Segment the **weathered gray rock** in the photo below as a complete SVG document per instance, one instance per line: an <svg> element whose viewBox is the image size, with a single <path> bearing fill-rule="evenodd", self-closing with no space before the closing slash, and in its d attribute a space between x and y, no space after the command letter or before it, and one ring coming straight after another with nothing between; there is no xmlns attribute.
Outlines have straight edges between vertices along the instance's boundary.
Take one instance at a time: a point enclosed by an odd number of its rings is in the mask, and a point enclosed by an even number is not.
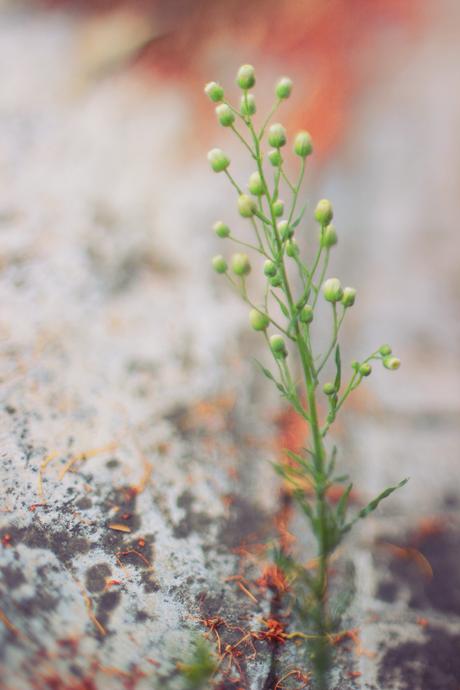
<svg viewBox="0 0 460 690"><path fill-rule="evenodd" d="M247 352L258 354L258 338L247 335L246 311L208 269L209 256L221 246L206 230L229 197L216 198L205 165L175 159L177 132L187 133L188 104L172 89L159 92L123 71L103 81L81 83L78 58L80 20L60 14L42 15L16 9L3 13L0 29L0 222L1 244L0 297L1 456L0 653L2 690L41 688L180 688L176 663L187 658L193 634L206 631L203 620L219 616L230 625L217 628L225 643L235 644L247 631L267 632L266 619L277 616L293 632L299 622L287 616L274 591L257 582L265 562L256 546L275 537L273 517L283 507L273 472L276 396L247 360ZM430 682L454 688L456 664L446 665L445 677L425 675L423 654L436 669L436 657L451 656L459 634L458 565L451 558L458 541L458 488L453 478L460 437L456 422L460 404L455 368L458 357L458 324L452 320L458 298L458 242L453 221L459 202L438 179L433 209L422 172L408 188L421 140L425 156L435 166L428 182L433 185L446 152L439 159L440 141L458 135L448 113L460 110L450 87L456 73L451 54L457 44L440 21L407 61L405 73L390 74L373 101L356 104L355 123L334 170L326 171L342 227L338 270L359 287L359 303L348 333L347 359L363 355L386 340L393 342L405 361L400 373L376 372L336 432L343 464L355 478L359 503L407 475L412 483L393 498L347 542L342 561L355 564L355 578L341 564L342 581L358 589L347 625L360 628L360 638L342 643L333 683L338 688L430 688ZM254 640L243 644L242 677L232 687L270 690L285 673L309 668L302 645ZM289 527L297 536L301 558L313 555L302 519L294 514ZM404 102L406 118L425 113L418 130L409 133L398 112L410 83L412 89ZM391 157L379 146L385 100L385 142L395 142ZM426 579L425 551L435 579ZM452 166L448 179L453 186L459 168ZM418 662L411 670L403 653ZM436 226L443 208L441 232Z"/></svg>

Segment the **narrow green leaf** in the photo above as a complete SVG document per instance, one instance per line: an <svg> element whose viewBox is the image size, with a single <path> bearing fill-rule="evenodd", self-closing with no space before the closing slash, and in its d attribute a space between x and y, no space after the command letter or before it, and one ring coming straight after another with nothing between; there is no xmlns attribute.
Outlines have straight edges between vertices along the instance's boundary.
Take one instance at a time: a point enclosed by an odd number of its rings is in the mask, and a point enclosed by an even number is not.
<svg viewBox="0 0 460 690"><path fill-rule="evenodd" d="M288 392L281 383L279 383L270 371L265 367L256 359L254 359L255 362L265 376L274 383L277 388L282 394L283 396L288 397Z"/></svg>
<svg viewBox="0 0 460 690"><path fill-rule="evenodd" d="M270 292L277 302L283 314L286 318L289 318L289 311L287 307L273 290L270 291Z"/></svg>
<svg viewBox="0 0 460 690"><path fill-rule="evenodd" d="M336 460L337 454L337 447L334 445L331 452L331 458L327 468L327 472L326 473L327 477L331 476L335 469Z"/></svg>
<svg viewBox="0 0 460 690"><path fill-rule="evenodd" d="M306 210L306 206L304 206L301 212L298 217L291 225L292 228L296 228L300 223L304 215Z"/></svg>
<svg viewBox="0 0 460 690"><path fill-rule="evenodd" d="M396 490L404 486L410 479L406 478L397 485L386 489L374 499L364 508L358 512L357 516L349 523L343 527L343 533L348 532L351 528L358 520L366 518L368 515L376 509L381 501L392 494Z"/></svg>
<svg viewBox="0 0 460 690"><path fill-rule="evenodd" d="M346 513L348 505L348 501L350 493L354 484L350 483L342 495L338 503L337 508L337 520L339 525L342 526L345 520Z"/></svg>
<svg viewBox="0 0 460 690"><path fill-rule="evenodd" d="M335 381L334 383L336 391L340 391L341 381L341 365L340 348L338 344L337 345L335 350L335 354L336 374Z"/></svg>

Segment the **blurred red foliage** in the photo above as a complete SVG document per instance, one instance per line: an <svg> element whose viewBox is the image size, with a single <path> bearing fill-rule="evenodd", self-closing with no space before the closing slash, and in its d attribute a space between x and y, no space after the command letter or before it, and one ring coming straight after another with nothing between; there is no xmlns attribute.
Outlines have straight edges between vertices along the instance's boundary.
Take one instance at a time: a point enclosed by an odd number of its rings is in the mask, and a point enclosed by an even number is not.
<svg viewBox="0 0 460 690"><path fill-rule="evenodd" d="M410 32L420 24L422 3L415 0L294 0L280 4L279 0L141 0L35 0L41 7L70 9L94 13L106 13L124 9L145 15L155 28L154 34L137 56L136 62L157 75L178 79L182 86L190 84L196 93L196 83L222 75L222 66L234 61L236 56L243 62L260 58L281 64L287 73L293 72L296 77L296 92L302 95L287 125L307 127L313 136L323 157L332 152L347 124L346 116L349 104L363 80L363 63L379 32L386 26L402 27Z"/></svg>

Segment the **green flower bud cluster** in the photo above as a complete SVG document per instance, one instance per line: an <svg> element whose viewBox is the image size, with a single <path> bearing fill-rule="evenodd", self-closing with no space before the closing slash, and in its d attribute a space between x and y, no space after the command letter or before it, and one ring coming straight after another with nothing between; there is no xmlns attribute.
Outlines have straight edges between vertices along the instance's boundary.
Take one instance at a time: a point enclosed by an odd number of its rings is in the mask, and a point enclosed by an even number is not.
<svg viewBox="0 0 460 690"><path fill-rule="evenodd" d="M343 294L343 290L339 279L335 278L330 278L324 282L323 287L322 285L323 294L326 300L332 303L336 303L342 300Z"/></svg>
<svg viewBox="0 0 460 690"><path fill-rule="evenodd" d="M333 217L333 210L332 205L330 201L326 199L323 199L318 202L314 214L317 221L324 227L328 226L331 222Z"/></svg>
<svg viewBox="0 0 460 690"><path fill-rule="evenodd" d="M236 81L238 85L241 89L246 90L253 88L256 82L255 75L255 71L253 65L245 64L239 68L237 75Z"/></svg>
<svg viewBox="0 0 460 690"><path fill-rule="evenodd" d="M265 331L268 327L270 323L269 317L263 312L256 309L252 309L249 313L249 318L250 324L254 330L259 331Z"/></svg>
<svg viewBox="0 0 460 690"><path fill-rule="evenodd" d="M205 87L204 91L209 98L214 102L219 102L223 100L224 96L224 91L222 87L218 83L214 82L209 82Z"/></svg>
<svg viewBox="0 0 460 690"><path fill-rule="evenodd" d="M241 253L237 253L232 256L231 264L233 273L240 277L245 277L251 272L251 266L249 258L246 254ZM222 274L228 272L228 263L222 255L218 255L212 258L212 266L217 273Z"/></svg>
<svg viewBox="0 0 460 690"><path fill-rule="evenodd" d="M296 136L294 142L294 150L295 154L302 158L306 158L307 156L311 155L313 151L313 147L311 135L306 131L300 131Z"/></svg>
<svg viewBox="0 0 460 690"><path fill-rule="evenodd" d="M276 359L285 359L288 355L286 345L284 338L280 335L277 334L270 336L269 341L271 350L273 354Z"/></svg>
<svg viewBox="0 0 460 690"><path fill-rule="evenodd" d="M269 143L274 149L278 149L282 147L287 143L287 138L286 131L282 124L277 123L270 126L268 135L268 139Z"/></svg>
<svg viewBox="0 0 460 690"><path fill-rule="evenodd" d="M222 172L226 170L230 164L230 160L226 154L220 149L214 148L208 152L208 160L214 172Z"/></svg>
<svg viewBox="0 0 460 690"><path fill-rule="evenodd" d="M337 244L338 240L337 235L335 228L333 224L330 224L326 226L321 228L320 241L321 246L328 249L332 247Z"/></svg>
<svg viewBox="0 0 460 690"><path fill-rule="evenodd" d="M261 178L259 172L255 172L251 174L249 179L248 188L251 193L252 194L259 197L264 194L264 186Z"/></svg>
<svg viewBox="0 0 460 690"><path fill-rule="evenodd" d="M232 269L235 275L243 277L248 275L251 270L251 266L249 258L246 254L240 253L235 253L232 258Z"/></svg>
<svg viewBox="0 0 460 690"><path fill-rule="evenodd" d="M275 88L275 93L279 100L288 99L291 94L293 86L292 80L287 77L282 77L278 82Z"/></svg>
<svg viewBox="0 0 460 690"><path fill-rule="evenodd" d="M285 206L284 202L280 199L277 199L273 204L273 212L275 216L277 218L283 215Z"/></svg>
<svg viewBox="0 0 460 690"><path fill-rule="evenodd" d="M277 230L282 241L285 241L293 237L294 229L289 224L287 220L282 220L277 223Z"/></svg>
<svg viewBox="0 0 460 690"><path fill-rule="evenodd" d="M273 149L268 152L268 158L271 164L275 167L279 167L282 165L283 161L281 154L279 150L280 149Z"/></svg>
<svg viewBox="0 0 460 690"><path fill-rule="evenodd" d="M245 218L251 218L254 214L257 209L255 201L249 195L245 194L241 194L238 199L238 210L241 216Z"/></svg>
<svg viewBox="0 0 460 690"><path fill-rule="evenodd" d="M235 115L231 109L227 104L222 103L216 107L216 113L218 120L222 126L226 127L230 127L234 124L235 120Z"/></svg>
<svg viewBox="0 0 460 690"><path fill-rule="evenodd" d="M218 221L214 224L213 229L216 235L220 238L227 238L230 234L230 228L226 224L221 221Z"/></svg>

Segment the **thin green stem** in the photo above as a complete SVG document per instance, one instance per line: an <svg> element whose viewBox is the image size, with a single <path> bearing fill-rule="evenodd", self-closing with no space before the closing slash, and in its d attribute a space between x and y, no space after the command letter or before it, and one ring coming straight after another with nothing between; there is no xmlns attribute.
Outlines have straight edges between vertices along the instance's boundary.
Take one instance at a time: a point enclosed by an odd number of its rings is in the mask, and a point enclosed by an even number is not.
<svg viewBox="0 0 460 690"><path fill-rule="evenodd" d="M263 125L258 136L259 143L261 141L264 135L266 127L281 103L283 99L278 99L277 101L272 108Z"/></svg>
<svg viewBox="0 0 460 690"><path fill-rule="evenodd" d="M225 169L224 172L232 185L235 188L239 195L243 194L242 190L228 171L228 169Z"/></svg>
<svg viewBox="0 0 460 690"><path fill-rule="evenodd" d="M345 316L346 310L344 307L340 318L338 318L337 311L337 307L336 303L332 303L333 315L333 336L332 341L325 355L318 366L316 372L318 376L326 364L337 343L339 331Z"/></svg>

